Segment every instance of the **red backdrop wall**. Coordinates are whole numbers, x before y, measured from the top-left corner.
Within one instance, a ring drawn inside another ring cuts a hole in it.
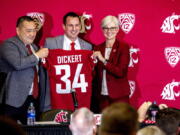
[[[0,41],[2,41],[14,35],[15,35],[15,23],[18,17],[26,14],[30,12],[40,12],[45,14],[45,23],[43,27],[42,37],[39,44],[43,46],[45,37],[51,37],[63,34],[62,25],[62,19],[64,14],[70,11],[74,11],[80,14],[84,12],[88,14],[92,14],[92,29],[83,37],[87,40],[94,44],[100,44],[104,39],[100,27],[100,23],[102,18],[107,15],[117,15],[127,13],[122,19],[124,19],[122,29],[127,28],[131,26],[133,28],[127,33],[121,31],[119,35],[120,39],[125,41],[130,44],[131,59],[131,63],[129,66],[129,80],[132,92],[131,95],[131,104],[138,107],[143,101],[153,101],[155,100],[159,103],[165,103],[172,107],[180,108],[180,65],[179,61],[180,57],[180,0],[101,0],[93,0],[89,1],[81,0],[33,0],[29,1],[21,0],[0,0]],[[132,13],[134,15],[134,19],[130,18]]]

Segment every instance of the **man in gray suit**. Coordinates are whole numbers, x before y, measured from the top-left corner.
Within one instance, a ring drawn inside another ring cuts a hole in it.
[[[59,36],[52,38],[48,38],[46,39],[44,47],[48,48],[49,49],[55,49],[72,50],[92,50],[92,45],[89,43],[78,37],[79,33],[80,33],[81,25],[80,18],[76,13],[72,12],[68,12],[63,18],[63,25],[64,35]],[[81,102],[80,100],[79,102]],[[59,109],[61,109],[60,107]]]
[[[78,15],[77,14],[73,12],[68,12],[63,18],[63,27],[65,34],[61,36],[58,36],[54,38],[47,38],[45,42],[45,47],[49,48],[50,49],[58,49],[71,50],[71,44],[73,41],[74,45],[74,49],[77,50],[92,50],[92,45],[87,42],[83,40],[78,37],[81,27],[80,19]]]
[[[44,58],[48,56],[48,49],[46,48],[42,48],[38,50],[38,48],[33,42],[36,36],[37,31],[35,22],[34,21],[31,17],[25,16],[21,16],[23,17],[18,18],[16,25],[16,30],[17,36],[15,36],[6,40],[2,45],[0,49],[0,55],[1,60],[0,64],[0,71],[2,72],[6,72],[7,76],[5,82],[3,86],[3,90],[5,93],[5,106],[4,111],[5,115],[9,116],[14,119],[16,120],[20,120],[21,124],[26,124],[27,111],[28,105],[29,107],[30,102],[34,102],[35,108],[37,104],[38,94],[39,92],[40,94],[40,87],[38,88],[38,80],[42,80],[41,76],[38,76],[38,74],[34,74],[41,70],[41,67],[38,66],[39,60],[39,59]],[[34,96],[35,86],[37,86],[36,88],[37,92],[36,91],[36,96]],[[29,46],[29,48],[26,47]]]

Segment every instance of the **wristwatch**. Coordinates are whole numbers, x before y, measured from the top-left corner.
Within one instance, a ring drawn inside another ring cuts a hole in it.
[[[102,63],[105,65],[106,65],[108,61],[106,60]]]

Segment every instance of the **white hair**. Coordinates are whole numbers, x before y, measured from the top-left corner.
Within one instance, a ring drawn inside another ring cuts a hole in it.
[[[107,26],[109,24],[114,23],[118,28],[119,26],[119,22],[117,18],[117,17],[110,15],[107,16],[102,19],[101,26],[102,28]]]
[[[93,129],[95,125],[95,121],[93,113],[87,108],[83,107],[84,108],[81,108],[77,110],[72,114],[71,119],[70,125],[71,125],[70,129],[71,129],[73,135],[84,135],[84,134],[88,135],[92,135],[93,133]]]

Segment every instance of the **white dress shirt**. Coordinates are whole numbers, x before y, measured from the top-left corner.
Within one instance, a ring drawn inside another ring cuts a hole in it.
[[[103,72],[102,85],[101,95],[109,95],[108,92],[107,84],[106,75],[106,71],[104,68]],[[107,59],[108,61],[112,48],[105,48],[105,59]]]
[[[64,50],[71,50],[71,45],[69,45],[73,42],[65,35],[64,36],[63,49]],[[74,45],[75,50],[80,50],[81,49],[80,44],[78,38],[74,41],[75,45],[75,47]]]

